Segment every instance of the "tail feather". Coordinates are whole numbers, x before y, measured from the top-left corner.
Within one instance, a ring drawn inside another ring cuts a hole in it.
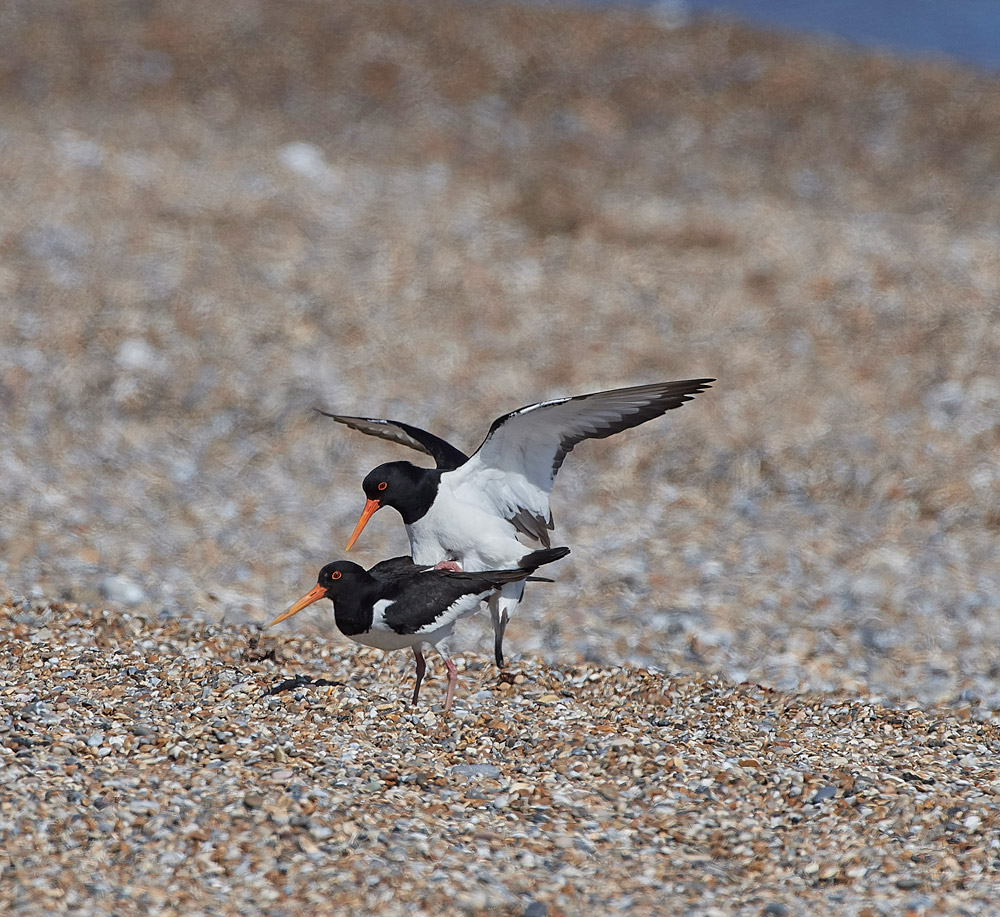
[[[489,585],[498,588],[508,583],[520,581],[554,582],[550,579],[531,575],[538,567],[566,556],[571,551],[567,546],[534,551],[522,557],[517,568],[513,569],[470,572],[434,571],[448,578]]]
[[[522,569],[533,571],[541,566],[555,561],[564,557],[570,553],[569,547],[564,547],[549,548],[537,550],[524,555],[518,562],[518,566]]]

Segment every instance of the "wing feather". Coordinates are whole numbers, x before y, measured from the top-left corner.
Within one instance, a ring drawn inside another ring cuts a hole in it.
[[[694,379],[625,388],[547,401],[523,407],[496,419],[479,448],[467,462],[449,475],[456,495],[471,502],[486,503],[513,523],[523,533],[549,545],[547,530],[553,528],[548,499],[556,475],[569,452],[584,439],[604,438],[646,422],[680,406],[708,388],[715,379]]]
[[[480,603],[505,583],[527,579],[532,571],[527,569],[473,573],[430,570],[406,582],[392,597],[392,602],[385,608],[384,619],[387,626],[399,634],[416,634],[432,631],[476,611]]]
[[[468,456],[446,441],[420,428],[399,421],[377,418],[357,417],[330,413],[317,409],[319,413],[360,432],[400,444],[431,456],[440,470],[451,470],[459,467],[468,460]]]

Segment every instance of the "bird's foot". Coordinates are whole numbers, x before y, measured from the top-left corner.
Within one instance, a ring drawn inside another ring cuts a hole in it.
[[[456,561],[442,561],[435,565],[434,570],[442,570],[450,572],[463,572],[461,567]]]

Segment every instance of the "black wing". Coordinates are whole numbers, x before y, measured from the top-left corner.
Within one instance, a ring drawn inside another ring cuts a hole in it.
[[[424,571],[418,576],[405,573],[404,557],[393,558],[373,567],[370,573],[377,576],[378,567],[384,567],[399,574],[383,593],[383,598],[392,600],[383,613],[386,625],[399,634],[414,634],[425,630],[430,631],[475,611],[480,602],[507,583],[525,580],[552,582],[532,575],[538,567],[562,558],[570,553],[568,546],[529,552],[520,559],[518,569],[471,572],[455,572],[411,565],[411,570]]]
[[[386,419],[358,417],[335,414],[316,409],[319,413],[360,432],[404,445],[430,456],[435,460],[436,466],[439,470],[448,471],[458,468],[468,460],[468,456],[446,441],[424,430],[402,422]]]
[[[474,612],[482,601],[506,584],[526,580],[552,582],[544,578],[530,575],[543,564],[547,564],[569,554],[569,548],[552,548],[545,551],[535,551],[522,557],[520,570],[484,570],[478,573],[457,572],[428,569],[419,576],[397,580],[391,594],[383,597],[392,600],[383,613],[385,623],[399,634],[417,634],[424,630],[430,631]],[[393,558],[392,563],[401,558]]]
[[[416,565],[413,561],[411,556],[407,555],[392,558],[379,562],[369,569],[368,573],[384,587],[396,586],[409,578],[432,568],[426,565]]]
[[[477,610],[481,602],[506,583],[527,579],[530,570],[489,571],[482,573],[459,573],[433,569],[398,584],[394,594],[382,596],[390,601],[382,613],[386,625],[398,634],[416,634],[433,631]]]

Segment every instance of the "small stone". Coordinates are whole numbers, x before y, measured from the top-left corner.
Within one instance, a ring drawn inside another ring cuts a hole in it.
[[[264,798],[262,794],[252,790],[244,795],[243,802],[246,808],[253,810],[261,808],[264,802]]]
[[[136,371],[151,369],[157,362],[157,353],[144,339],[133,337],[122,342],[116,355],[116,361],[122,369]]]
[[[454,766],[449,770],[454,774],[463,775],[469,777],[485,777],[495,779],[501,777],[501,772],[499,768],[494,765],[486,764],[463,764]]]
[[[120,575],[107,575],[100,581],[99,590],[101,597],[109,601],[129,605],[134,605],[145,601],[147,597],[141,586]]]
[[[130,802],[128,807],[131,812],[138,815],[152,815],[160,812],[160,805],[156,801],[147,799],[138,799]]]
[[[816,791],[811,801],[813,805],[834,797],[838,791],[838,787],[836,785],[828,784]]]
[[[308,834],[299,834],[297,837],[297,843],[301,851],[308,856],[314,856],[320,853],[320,849],[316,843],[310,838]]]

